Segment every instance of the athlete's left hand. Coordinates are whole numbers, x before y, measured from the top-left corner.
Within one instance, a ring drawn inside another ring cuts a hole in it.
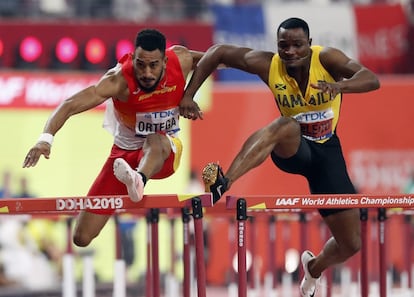
[[[338,83],[334,82],[335,83],[331,83],[321,80],[319,80],[317,84],[313,83],[310,84],[313,88],[321,90],[324,93],[329,94],[331,99],[335,98],[341,91]]]
[[[179,107],[180,115],[188,119],[196,120],[197,119],[203,119],[203,114],[198,105],[192,98],[188,96],[184,96],[181,101]]]

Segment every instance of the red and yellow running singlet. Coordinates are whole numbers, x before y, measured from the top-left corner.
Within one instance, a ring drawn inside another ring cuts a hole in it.
[[[177,56],[172,49],[166,49],[166,55],[168,59],[164,75],[153,92],[148,93],[140,90],[139,86],[136,81],[131,53],[127,54],[120,59],[119,63],[122,68],[122,72],[128,84],[129,96],[126,102],[113,98],[114,114],[116,119],[117,125],[114,130],[115,144],[125,149],[136,149],[141,146],[146,136],[153,133],[164,133],[173,136],[179,131],[179,104],[183,95],[186,81],[185,81],[179,60]]]

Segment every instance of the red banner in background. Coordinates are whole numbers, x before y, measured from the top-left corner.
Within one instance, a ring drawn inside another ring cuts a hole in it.
[[[406,73],[411,71],[408,56],[410,48],[409,35],[409,24],[404,9],[401,4],[389,5],[391,4],[384,4],[382,5],[354,6],[359,58],[360,62],[372,70],[377,73]]]
[[[63,73],[41,72],[6,72],[0,74],[0,108],[55,108],[59,103],[68,98],[77,92],[97,82],[100,76],[95,74],[77,73]],[[97,108],[102,108],[103,106]]]
[[[402,192],[407,185],[407,181],[414,169],[414,148],[411,149],[407,147],[403,150],[398,149],[394,150],[376,150],[373,148],[369,150],[352,150],[349,154],[349,169],[355,185],[360,192],[365,193],[397,193]]]

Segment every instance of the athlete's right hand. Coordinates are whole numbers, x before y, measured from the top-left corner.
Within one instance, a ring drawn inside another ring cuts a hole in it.
[[[41,155],[42,155],[47,159],[49,159],[50,152],[51,150],[51,146],[49,143],[45,142],[38,142],[37,144],[30,149],[25,158],[23,164],[22,168],[33,167],[37,164],[37,163]]]

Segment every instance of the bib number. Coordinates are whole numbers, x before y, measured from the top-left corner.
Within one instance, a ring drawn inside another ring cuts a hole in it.
[[[301,113],[293,117],[299,122],[301,127],[301,131],[303,136],[308,139],[313,141],[317,141],[329,138],[332,136],[333,132],[332,128],[334,115],[332,109],[328,109],[328,110],[307,112],[305,113]]]

